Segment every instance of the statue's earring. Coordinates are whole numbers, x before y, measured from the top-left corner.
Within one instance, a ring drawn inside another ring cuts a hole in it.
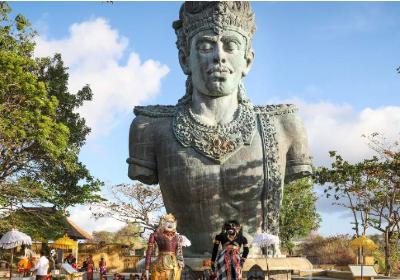
[[[179,60],[182,70],[186,75],[190,75],[191,73],[189,65],[189,56],[184,50],[180,49],[179,52]]]

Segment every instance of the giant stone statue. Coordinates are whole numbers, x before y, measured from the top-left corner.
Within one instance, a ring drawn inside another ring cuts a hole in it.
[[[181,68],[188,77],[186,83],[186,94],[173,106],[135,106],[134,111],[136,116],[130,127],[128,169],[129,178],[148,184],[159,184],[167,212],[173,214],[179,222],[179,231],[188,236],[192,243],[185,256],[200,256],[212,250],[212,236],[218,234],[224,221],[234,219],[243,224],[243,233],[249,241],[263,231],[276,235],[279,231],[279,215],[284,183],[311,174],[311,161],[309,157],[306,131],[294,105],[277,105],[253,106],[246,94],[242,79],[248,74],[254,60],[252,41],[255,32],[254,15],[248,1],[191,2],[183,3],[179,13],[179,19],[172,24],[176,34]],[[251,249],[249,256],[260,253]]]

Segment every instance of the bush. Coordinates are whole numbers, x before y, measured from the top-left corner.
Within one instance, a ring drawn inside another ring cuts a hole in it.
[[[355,264],[357,255],[357,250],[351,247],[350,243],[352,239],[350,235],[336,235],[338,236],[326,237],[317,236],[315,237],[309,237],[305,242],[301,244],[297,252],[303,255],[309,256],[313,256],[318,258],[321,264],[331,264],[342,265]]]

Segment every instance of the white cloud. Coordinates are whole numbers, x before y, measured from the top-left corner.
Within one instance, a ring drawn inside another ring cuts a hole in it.
[[[352,163],[358,162],[377,154],[366,145],[367,140],[361,136],[377,132],[384,134],[389,141],[399,140],[400,136],[400,106],[386,106],[374,109],[368,108],[358,111],[348,104],[339,105],[326,101],[311,103],[298,98],[294,98],[287,100],[273,100],[268,103],[292,103],[299,106],[299,113],[305,124],[308,135],[310,154],[313,158],[313,162],[315,166],[322,166],[330,167],[333,160],[329,156],[329,151],[336,151],[346,160]],[[316,186],[314,190],[316,191],[319,198],[317,204],[317,208],[318,212],[326,214],[327,213],[339,212],[343,214],[349,214],[349,210],[343,207],[332,205],[333,199],[331,198],[327,199],[323,192],[323,187]]]
[[[100,231],[104,230],[106,231],[115,232],[122,228],[125,224],[124,222],[118,221],[112,218],[101,218],[97,220],[92,217],[92,211],[90,206],[84,206],[80,205],[82,206],[77,206],[69,209],[70,215],[69,219],[70,219],[80,227],[91,234],[94,231]]]
[[[129,42],[127,38],[121,36],[117,30],[112,28],[106,19],[99,18],[88,21],[74,24],[69,28],[69,37],[58,40],[53,40],[43,37],[38,37],[35,56],[50,56],[57,52],[62,54],[66,66],[70,68],[69,91],[74,94],[85,85],[89,83],[94,94],[92,101],[84,104],[78,111],[86,120],[92,131],[90,138],[94,138],[101,135],[106,135],[125,117],[132,112],[133,107],[153,96],[159,92],[161,85],[161,79],[167,75],[169,68],[157,61],[149,60],[142,63],[136,52],[126,53]],[[121,65],[121,59],[126,55],[127,59],[126,65]]]
[[[400,106],[387,106],[374,109],[366,108],[360,111],[356,111],[351,105],[347,104],[339,105],[326,101],[311,103],[298,98],[293,98],[289,100],[279,101],[274,100],[274,103],[292,103],[299,106],[299,113],[305,124],[308,134],[310,153],[314,158],[314,165],[319,166],[323,165],[329,167],[333,160],[329,156],[329,151],[336,151],[346,159],[353,163],[360,161],[366,158],[371,158],[375,153],[366,145],[367,140],[360,136],[370,134],[376,132],[383,134],[390,140],[398,140],[400,136]]]

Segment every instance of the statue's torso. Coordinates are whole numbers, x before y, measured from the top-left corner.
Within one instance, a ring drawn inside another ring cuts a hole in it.
[[[220,231],[220,227],[226,220],[237,219],[247,227],[253,229],[260,228],[261,222],[261,195],[263,183],[263,156],[260,134],[256,133],[251,144],[244,146],[222,164],[216,163],[200,154],[190,147],[186,148],[177,141],[172,131],[172,121],[164,118],[160,123],[159,135],[156,145],[156,154],[158,178],[167,212],[173,213],[177,219],[179,231],[188,236],[194,247],[206,243],[212,248],[211,240],[213,235]],[[248,232],[252,235],[256,232]]]
[[[134,152],[140,158],[147,157],[156,164],[150,168],[156,169],[156,179],[151,180],[159,182],[167,212],[172,214],[177,218],[179,231],[190,239],[192,243],[189,254],[202,255],[206,251],[211,253],[212,247],[211,239],[221,230],[221,226],[226,220],[237,219],[243,226],[243,234],[248,238],[249,242],[262,231],[263,215],[263,191],[265,184],[265,155],[263,151],[265,142],[262,141],[263,131],[260,120],[256,118],[254,135],[249,143],[243,146],[221,163],[214,160],[200,153],[193,147],[185,147],[175,136],[173,128],[173,117],[164,117],[152,118],[144,117],[148,119],[141,121],[139,126],[143,133],[137,136],[135,145],[140,149]],[[279,155],[271,155],[272,160],[277,161],[278,189],[283,183],[288,147],[285,135],[280,128],[274,130],[274,145],[276,144]],[[131,131],[131,138],[134,132],[141,133],[135,126],[135,131]],[[281,200],[281,188],[276,199]],[[132,157],[132,141],[130,145]],[[130,171],[131,175],[136,171]]]

